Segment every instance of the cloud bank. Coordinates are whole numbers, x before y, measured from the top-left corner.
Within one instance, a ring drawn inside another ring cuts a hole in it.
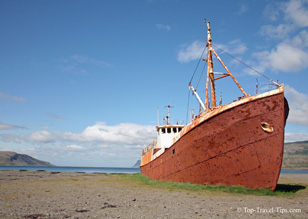
[[[52,132],[45,129],[33,132],[27,135],[7,134],[1,134],[0,137],[3,142],[11,142],[19,144],[23,143],[34,146],[21,151],[37,157],[47,157],[49,162],[51,160],[57,160],[61,158],[69,159],[74,157],[76,163],[76,157],[80,157],[80,162],[84,163],[87,158],[91,156],[97,160],[102,160],[102,163],[112,157],[116,157],[116,160],[123,159],[135,161],[141,157],[141,149],[156,139],[156,132],[154,126],[147,126],[131,123],[123,123],[110,126],[103,122],[97,122],[96,124],[86,127],[81,133],[65,132]],[[112,164],[110,160],[107,163]],[[60,160],[59,162],[64,162]]]
[[[177,58],[178,61],[184,63],[194,60],[198,59],[201,57],[202,53],[204,50],[206,43],[198,40],[196,40],[190,44],[184,45],[181,46],[181,48],[178,53]],[[224,45],[222,44],[218,44],[212,45],[217,48],[217,52],[221,51],[220,50],[220,49],[226,52],[230,53],[234,55],[240,55],[244,54],[247,50],[247,46],[242,42],[238,39],[231,41]],[[205,53],[204,56],[206,55]]]
[[[129,145],[136,146],[145,145],[149,143],[150,139],[155,138],[155,129],[151,126],[146,126],[130,123],[123,123],[112,126],[108,126],[103,122],[97,122],[96,124],[88,127],[81,133],[63,132],[65,133],[55,132],[51,132],[46,130],[42,130],[34,132],[28,135],[11,135],[1,134],[2,139],[4,138],[8,141],[12,140],[17,140],[29,142],[33,144],[63,142],[61,143],[68,142],[80,144],[85,144],[85,143],[94,145],[99,144],[103,144],[110,145],[110,147],[118,147],[124,145]]]
[[[257,60],[262,69],[269,69],[274,71],[293,72],[298,72],[308,67],[308,32],[304,29],[308,27],[308,9],[307,11],[308,1],[302,0],[292,0],[282,3],[275,3],[267,7],[263,14],[266,18],[271,18],[270,21],[274,24],[267,24],[260,27],[260,34],[270,40],[274,40],[279,42],[273,48],[255,53],[253,55]],[[280,23],[275,24],[277,20]]]

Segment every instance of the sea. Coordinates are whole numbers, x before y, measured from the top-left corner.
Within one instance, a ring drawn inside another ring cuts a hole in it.
[[[19,170],[38,171],[59,172],[73,172],[94,173],[104,173],[108,174],[115,173],[120,173],[131,174],[138,173],[140,172],[140,168],[119,167],[84,167],[64,166],[0,166],[0,171],[3,170]],[[304,170],[281,170],[281,174],[308,174],[308,169]]]
[[[64,166],[0,166],[0,171],[3,170],[19,170],[38,171],[59,172],[73,172],[94,173],[105,173],[109,174],[114,173],[122,173],[131,174],[138,173],[140,172],[140,168],[136,168],[118,167],[84,167]]]

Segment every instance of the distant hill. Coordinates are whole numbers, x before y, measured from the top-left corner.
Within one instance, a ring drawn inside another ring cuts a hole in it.
[[[137,161],[133,167],[134,168],[139,168],[140,166],[141,160],[137,160]]]
[[[51,163],[39,160],[27,155],[23,154],[19,154],[15,152],[5,151],[0,151],[0,165],[4,165],[11,166],[9,165],[18,166],[53,166]]]
[[[300,142],[284,143],[284,151],[283,158],[282,169],[308,169],[308,141],[304,141]]]

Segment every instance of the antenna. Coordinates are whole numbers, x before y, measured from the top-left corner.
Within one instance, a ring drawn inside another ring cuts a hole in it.
[[[158,127],[159,125],[159,108],[157,108],[157,117]]]
[[[171,120],[170,119],[170,108],[174,108],[174,106],[171,106],[169,105],[164,107],[168,107],[168,116],[166,116],[166,125],[169,125]]]

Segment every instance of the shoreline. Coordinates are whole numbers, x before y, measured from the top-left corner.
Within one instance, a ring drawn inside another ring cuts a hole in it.
[[[122,174],[105,174],[57,172],[39,171],[0,171],[0,218],[116,218],[233,218],[291,218],[303,218],[308,217],[308,198],[307,194],[308,174],[281,174],[278,184],[293,184],[305,187],[295,194],[283,196],[260,196],[207,191],[193,191],[178,189],[171,189],[152,187],[148,185],[143,185],[136,181],[129,180]]]
[[[104,173],[139,173],[141,168],[137,167],[93,167],[71,166],[26,166],[4,165],[0,165],[0,171],[5,170],[16,170],[41,171],[45,171],[49,172],[53,171],[62,172],[82,172],[91,173],[95,172]],[[279,174],[287,174],[283,172],[286,171],[294,171],[294,173],[290,172],[286,173],[289,174],[308,174],[308,168],[300,168],[292,169],[284,168],[286,169],[281,169],[281,173]],[[303,171],[301,172],[295,172],[297,171]]]

